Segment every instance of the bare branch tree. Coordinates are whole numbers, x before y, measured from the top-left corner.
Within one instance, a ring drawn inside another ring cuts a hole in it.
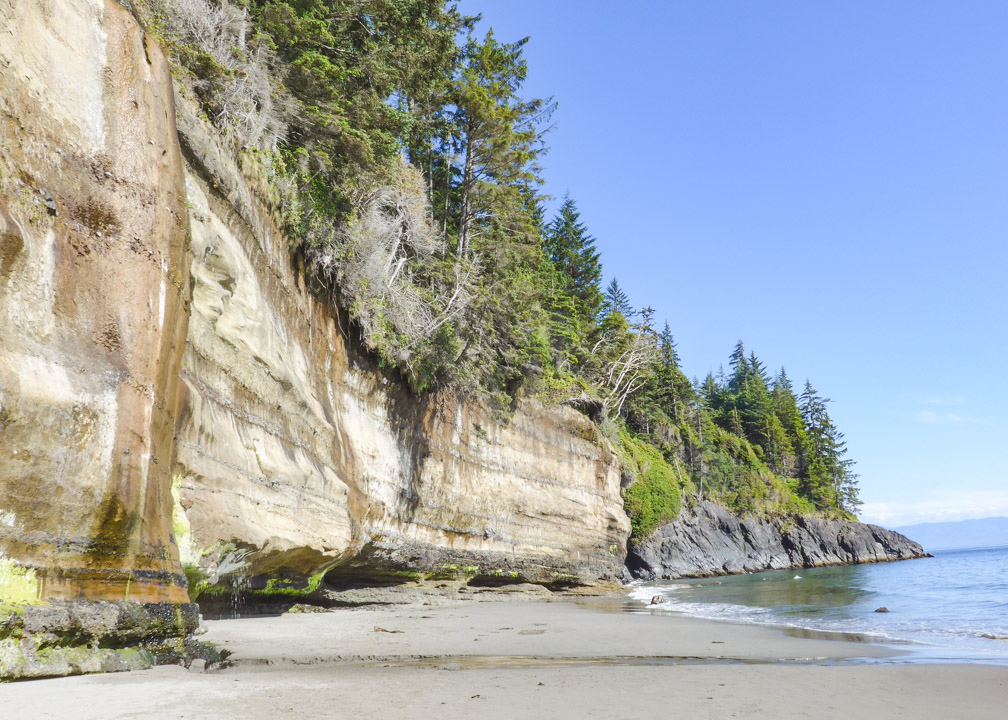
[[[354,199],[357,219],[350,224],[337,226],[328,220],[314,221],[309,234],[308,253],[320,276],[335,285],[354,319],[361,327],[366,344],[409,366],[418,347],[433,336],[440,328],[458,318],[472,300],[472,289],[479,273],[479,257],[472,257],[453,266],[454,278],[449,281],[432,272],[432,268],[444,253],[443,243],[430,223],[424,182],[418,171],[402,161],[396,173],[396,184],[371,187]]]
[[[242,144],[273,149],[286,132],[286,96],[274,79],[277,64],[267,45],[250,38],[252,24],[248,20],[247,9],[237,7],[224,0],[218,4],[203,0],[149,0],[148,6],[163,19],[163,31],[173,40],[182,46],[191,45],[209,57],[219,70],[211,76],[194,78],[192,85],[210,98],[214,124],[223,134],[233,136]]]
[[[646,322],[633,326],[627,334],[620,333],[616,336],[605,334],[595,345],[592,352],[606,355],[607,346],[617,355],[606,363],[602,370],[600,384],[606,392],[604,400],[607,414],[611,412],[620,413],[627,399],[644,386],[659,355],[659,349],[653,333]]]

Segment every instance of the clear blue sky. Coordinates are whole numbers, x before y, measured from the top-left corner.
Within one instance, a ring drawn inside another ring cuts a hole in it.
[[[861,475],[863,519],[891,524],[1008,514],[1008,366],[1008,280],[1008,2],[842,1],[704,2],[462,0],[463,11],[482,14],[504,42],[529,35],[527,96],[554,95],[560,103],[544,164],[548,192],[558,197],[570,191],[602,252],[606,278],[616,276],[637,306],[650,305],[672,326],[688,376],[700,376],[724,363],[739,338],[773,369],[784,365],[797,385],[807,378],[827,397]]]

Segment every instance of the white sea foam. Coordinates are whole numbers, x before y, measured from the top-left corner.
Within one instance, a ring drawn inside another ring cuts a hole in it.
[[[683,584],[664,584],[659,586],[653,585],[638,585],[635,587],[631,584],[630,586],[635,588],[629,593],[629,597],[643,603],[649,603],[656,595],[670,601],[674,596],[674,591],[684,589],[690,586]]]
[[[911,653],[906,662],[978,662],[1008,665],[1008,548],[952,552],[936,559],[851,567],[803,569],[804,575],[783,571],[744,576],[637,584],[629,588],[633,599],[647,606],[656,595],[663,601],[639,610],[659,614],[681,614],[708,619],[856,635],[876,642],[895,643]],[[874,609],[886,605],[891,612],[879,614]]]

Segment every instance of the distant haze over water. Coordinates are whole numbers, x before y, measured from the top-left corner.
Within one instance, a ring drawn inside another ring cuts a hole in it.
[[[924,523],[893,528],[895,530],[918,542],[929,552],[944,550],[1004,546],[1008,546],[1008,517],[989,517],[991,518],[964,520],[953,522]]]

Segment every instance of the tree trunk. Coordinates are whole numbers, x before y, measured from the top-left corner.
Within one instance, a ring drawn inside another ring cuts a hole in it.
[[[447,233],[450,204],[453,156],[445,155],[445,190],[443,220],[443,242],[447,245]]]
[[[462,192],[457,254],[460,259],[468,254],[470,237],[472,226],[472,188],[474,181],[474,168],[475,164],[474,151],[474,144],[471,123],[467,126],[464,168],[461,188]]]
[[[435,200],[434,185],[435,181],[434,174],[434,147],[433,138],[429,138],[428,145],[429,158],[428,167],[428,192],[430,219],[431,229],[436,228],[435,219]]]

